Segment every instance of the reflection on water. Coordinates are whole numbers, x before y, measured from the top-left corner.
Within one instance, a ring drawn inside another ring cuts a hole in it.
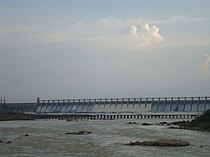
[[[56,120],[42,121],[44,120],[32,121],[20,121],[0,122],[0,140],[5,141],[12,141],[12,144],[0,143],[0,156],[54,156],[89,157],[95,156],[110,157],[117,157],[126,156],[137,157],[141,156],[145,157],[150,156],[156,157],[169,156],[183,156],[188,157],[209,156],[210,152],[210,133],[199,132],[195,131],[185,130],[169,129],[165,126],[142,126],[141,124],[144,122],[154,123],[158,121],[167,121],[162,119],[135,119],[131,120],[125,119],[123,120],[103,120],[85,121],[69,122]],[[156,140],[162,138],[176,138],[185,140],[191,143],[189,147],[156,147],[130,146],[122,145],[125,143],[138,140],[142,141],[145,140]],[[91,135],[66,135],[65,132],[74,132],[80,130],[87,130],[93,132]],[[136,121],[138,125],[128,125],[125,123],[130,121]],[[29,136],[22,136],[25,134],[29,134]],[[203,145],[203,147],[199,146]]]

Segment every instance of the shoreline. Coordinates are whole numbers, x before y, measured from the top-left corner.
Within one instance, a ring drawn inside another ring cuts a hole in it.
[[[16,113],[1,113],[0,116],[0,121],[8,121],[23,120],[35,120],[34,116],[30,114]]]
[[[210,110],[207,110],[204,114],[199,117],[196,118],[191,120],[191,121],[183,121],[167,122],[162,122],[158,124],[160,125],[166,125],[166,123],[169,127],[170,125],[169,129],[181,129],[192,130],[197,131],[210,132]],[[33,120],[38,119],[33,114],[15,113],[1,113],[0,116],[0,121],[8,121],[25,120]],[[75,117],[65,117],[60,119],[58,116],[57,118],[61,120],[62,119],[66,119],[67,121],[74,120]],[[104,119],[109,120],[115,120],[113,119],[106,119],[107,117]],[[47,117],[41,117],[45,119]],[[90,121],[92,118],[91,116]]]

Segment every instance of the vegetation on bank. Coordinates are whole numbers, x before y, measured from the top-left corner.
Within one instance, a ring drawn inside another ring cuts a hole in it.
[[[191,121],[189,124],[190,127],[200,129],[202,131],[210,131],[210,110],[206,110],[208,111],[204,112],[204,114],[197,118]]]
[[[178,127],[182,129],[187,129],[201,131],[206,131],[210,132],[210,110],[206,110],[208,111],[204,112],[204,114],[191,121],[184,121],[174,122],[171,124],[176,125],[180,126]],[[172,128],[174,128],[173,126]]]
[[[19,120],[34,120],[34,119],[33,115],[20,113],[0,113],[0,121],[4,121]]]

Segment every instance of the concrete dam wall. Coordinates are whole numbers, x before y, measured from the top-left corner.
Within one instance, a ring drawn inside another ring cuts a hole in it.
[[[164,112],[168,113],[173,112],[203,112],[210,109],[210,97],[172,97],[168,98],[131,98],[97,99],[76,99],[54,100],[39,100],[35,103],[8,103],[0,104],[0,113],[17,113],[32,112],[40,114],[62,113],[66,114],[70,113],[141,113],[152,112],[156,113],[160,112]]]
[[[40,113],[91,113],[89,112],[102,113],[104,112],[109,113],[119,113],[130,112],[134,113],[149,112],[203,112],[210,109],[210,97],[175,97],[177,98],[172,97],[173,98],[130,98],[124,99],[126,98],[118,99],[80,99],[58,100],[41,100],[37,105],[35,112]]]
[[[128,104],[90,104],[71,104],[57,105],[53,105],[49,104],[51,105],[38,105],[37,109],[36,110],[37,113],[80,113],[99,112],[147,112],[151,111],[151,104],[136,104],[132,105]]]

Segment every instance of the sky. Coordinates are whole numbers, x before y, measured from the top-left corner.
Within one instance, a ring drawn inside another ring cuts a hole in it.
[[[42,99],[107,98],[159,97],[172,96],[210,96],[210,0],[204,0],[90,0],[0,0],[0,97],[6,97],[6,102],[31,102],[36,101],[36,96]]]

